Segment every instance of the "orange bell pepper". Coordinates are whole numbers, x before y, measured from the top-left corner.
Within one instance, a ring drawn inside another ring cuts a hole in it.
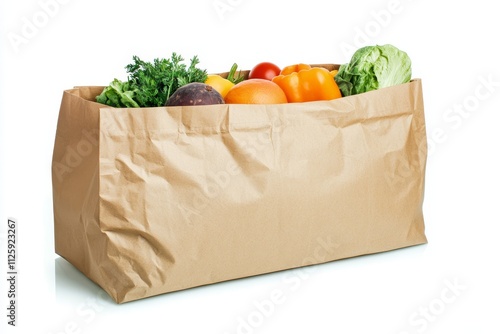
[[[330,100],[342,97],[341,93],[332,75],[327,69],[319,67],[312,67],[306,64],[296,64],[283,68],[280,74],[271,80],[279,85],[286,94],[288,102],[303,102],[323,100]]]

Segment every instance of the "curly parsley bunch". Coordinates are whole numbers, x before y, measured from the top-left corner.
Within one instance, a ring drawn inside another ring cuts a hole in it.
[[[168,98],[180,87],[192,82],[203,82],[207,79],[207,74],[206,70],[198,68],[199,60],[195,55],[190,61],[190,66],[184,65],[182,56],[173,53],[170,59],[154,59],[153,63],[144,61],[137,56],[133,56],[133,62],[125,67],[128,73],[128,80],[124,82],[117,79],[115,79],[104,89],[100,95],[95,98],[97,102],[116,107],[156,107],[163,106]]]

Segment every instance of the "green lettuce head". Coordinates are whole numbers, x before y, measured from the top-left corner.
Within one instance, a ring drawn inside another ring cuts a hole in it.
[[[335,79],[344,97],[345,96],[353,95],[377,89],[405,83],[409,82],[411,78],[411,61],[409,57],[406,53],[391,45],[387,44],[381,46],[377,45],[364,47],[357,50],[349,63],[341,65]]]

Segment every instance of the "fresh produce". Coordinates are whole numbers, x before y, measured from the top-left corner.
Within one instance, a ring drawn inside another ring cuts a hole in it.
[[[232,88],[230,89],[225,98],[226,104],[271,104],[286,103],[287,101],[286,96],[282,89],[276,84],[271,81],[264,79],[248,79],[237,84]]]
[[[389,44],[380,46],[378,45],[372,46],[368,46],[358,49],[353,55],[349,63],[341,65],[335,79],[344,97],[390,86],[409,82],[411,78],[411,61],[408,54]]]
[[[235,84],[219,75],[215,74],[210,74],[212,75],[208,75],[206,81],[205,79],[205,84],[206,84],[212,87],[224,98],[229,90],[234,86],[234,85]]]
[[[319,67],[312,67],[306,64],[296,64],[283,68],[280,75],[273,78],[272,81],[280,86],[286,95],[288,102],[303,102],[323,100],[330,100],[342,97],[341,93],[332,75],[327,69]]]
[[[115,107],[123,107],[136,108],[140,107],[140,106],[135,99],[135,89],[131,89],[131,84],[128,82],[123,82],[115,78],[102,92],[99,96],[95,97],[97,102]]]
[[[174,92],[165,103],[165,106],[176,106],[199,105],[224,104],[224,100],[220,93],[211,86],[204,83],[195,82],[187,84],[181,87]]]
[[[235,63],[234,63],[231,68],[229,72],[228,71],[227,80],[228,80],[233,83],[236,84],[244,80],[245,80],[245,78],[241,73],[241,71],[239,71],[237,76],[236,77],[236,72],[238,65]]]
[[[214,74],[208,75],[206,81],[205,79],[205,83],[211,86],[219,92],[222,96],[224,98],[229,90],[236,84],[244,80],[244,76],[241,75],[241,72],[236,78],[235,75],[237,68],[236,62],[231,68],[226,78],[224,78],[220,75]]]
[[[270,62],[261,62],[253,67],[248,76],[249,79],[259,78],[262,79],[271,80],[276,76],[280,74],[281,70],[278,66]]]
[[[237,64],[233,65],[228,73],[207,75],[206,70],[198,68],[199,60],[195,55],[191,60],[189,66],[183,63],[184,59],[175,53],[168,59],[155,59],[152,63],[141,60],[138,56],[133,56],[133,63],[126,66],[128,77],[125,82],[115,78],[96,98],[97,102],[116,107],[126,107],[130,108],[225,103],[269,104],[291,102],[304,102],[334,99],[399,84],[408,83],[411,79],[411,61],[407,54],[390,44],[361,47],[354,53],[349,63],[341,65],[338,69],[330,71],[322,67],[299,63],[281,68],[275,64],[268,62],[257,63],[246,75],[242,75],[240,70],[236,76]]]
[[[116,79],[107,87],[103,91],[100,95],[95,98],[97,102],[109,105],[115,107],[154,107],[163,106],[168,98],[180,87],[193,82],[199,82],[203,83],[207,77],[206,71],[197,67],[199,61],[196,56],[192,58],[189,67],[184,64],[182,56],[173,53],[170,59],[154,59],[153,63],[147,62],[142,60],[136,56],[133,57],[133,63],[125,67],[128,73],[128,80],[124,82]]]

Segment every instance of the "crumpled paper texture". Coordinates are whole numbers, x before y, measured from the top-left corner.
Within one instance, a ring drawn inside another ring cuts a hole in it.
[[[78,87],[64,92],[60,112],[54,148],[52,173],[54,205],[55,247],[57,253],[102,287],[118,304],[168,292],[239,278],[427,243],[422,210],[427,150],[421,80],[415,79],[409,83],[336,100],[276,105],[226,105],[121,109],[111,108],[91,101],[103,87]]]

